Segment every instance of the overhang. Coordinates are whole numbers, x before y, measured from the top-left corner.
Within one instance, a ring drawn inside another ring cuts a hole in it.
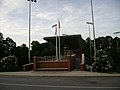
[[[85,46],[85,42],[86,44],[85,40],[83,40],[80,34],[78,35],[68,35],[60,36],[60,40],[61,48],[62,48],[66,47],[73,50],[78,49],[82,50]],[[56,37],[54,36],[52,37],[44,37],[44,41],[45,40],[52,43],[54,45],[56,45]],[[58,39],[58,35],[57,38]],[[58,41],[59,40],[57,40],[57,41]]]

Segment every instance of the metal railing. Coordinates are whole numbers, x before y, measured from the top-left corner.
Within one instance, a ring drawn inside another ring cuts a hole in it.
[[[37,57],[40,58],[40,61],[56,61],[56,56],[45,56],[41,57]],[[63,60],[65,60],[63,55],[62,57],[61,55],[60,61]]]

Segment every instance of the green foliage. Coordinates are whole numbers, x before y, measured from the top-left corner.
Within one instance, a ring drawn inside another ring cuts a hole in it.
[[[92,63],[93,55],[92,51],[93,53],[92,42],[91,43],[91,47],[90,45],[90,41],[91,41],[89,37],[88,39],[87,37],[86,42],[85,55],[86,59],[86,63],[89,65],[93,64]],[[91,51],[90,52],[90,50],[91,50]]]
[[[95,71],[104,72],[108,72],[115,71],[119,72],[120,70],[120,59],[119,61],[120,53],[119,54],[117,51],[116,40],[116,39],[120,39],[118,38],[114,38],[114,40],[111,36],[107,36],[105,37],[100,37],[96,39],[97,56],[96,59],[98,60],[94,61],[93,59],[93,68]],[[120,41],[118,42],[119,44],[120,45],[120,42]],[[120,49],[119,49],[119,53],[120,52]],[[119,48],[120,48],[119,46],[118,49]]]
[[[12,54],[16,56],[18,58],[18,62],[19,70],[23,70],[23,65],[29,63],[28,56],[28,48],[25,44],[21,44],[23,45],[19,46],[12,50]]]
[[[112,71],[120,72],[120,38],[117,37],[113,38],[110,36],[105,36],[107,37],[102,37],[96,38],[97,57],[97,59],[95,62],[93,59],[94,49],[94,45],[93,40],[91,41],[92,53],[92,59],[91,61],[90,58],[90,38],[87,38],[86,42],[84,45],[84,40],[81,42],[75,43],[78,41],[82,41],[77,39],[65,39],[63,43],[63,47],[61,44],[61,52],[64,53],[64,48],[65,46],[69,49],[81,48],[81,50],[85,53],[87,61],[86,59],[86,63],[90,65],[92,60],[93,65],[93,69],[95,69],[100,72],[104,72],[114,70]],[[5,71],[15,71],[17,69],[22,70],[22,65],[28,63],[28,47],[24,44],[23,44],[20,46],[16,46],[16,44],[10,37],[4,38],[2,33],[0,33],[0,70]],[[43,43],[39,43],[38,41],[34,41],[30,44],[32,45],[31,56],[31,61],[33,56],[55,56],[55,42],[52,44],[49,42]],[[117,45],[116,41],[118,41],[118,47],[117,49]],[[62,39],[61,37],[61,41],[63,41]],[[66,46],[68,44],[70,46]],[[117,50],[119,50],[119,54],[118,52]],[[15,56],[10,56],[13,55]],[[52,40],[54,41],[56,40]]]
[[[52,44],[47,42],[45,43],[40,44],[38,41],[33,41],[32,44],[32,52],[31,50],[32,56],[50,56],[55,55],[55,48]]]
[[[18,62],[17,64],[18,60],[17,57],[13,55],[12,55],[5,57],[1,59],[0,63],[1,69],[0,70],[3,71],[16,71],[18,68]]]
[[[101,49],[97,50],[97,58],[95,62],[93,63],[93,67],[96,71],[101,72],[110,72],[112,70],[113,66],[111,65],[113,65],[113,61],[110,55],[109,56],[109,52],[108,49]]]
[[[18,65],[18,69],[21,70],[22,70],[23,66],[21,65],[28,63],[28,47],[24,44],[20,45],[22,46],[17,46],[16,48],[16,44],[11,38],[7,37],[5,40],[3,37],[3,35],[4,34],[0,33],[0,61],[1,63],[1,59],[10,55],[15,55],[18,59],[18,63],[17,61]],[[0,64],[0,68],[3,70],[2,66]]]
[[[4,34],[0,33],[0,59],[6,56],[11,55],[11,51],[16,47],[16,43],[10,38],[8,36],[5,40],[3,37],[3,35]]]

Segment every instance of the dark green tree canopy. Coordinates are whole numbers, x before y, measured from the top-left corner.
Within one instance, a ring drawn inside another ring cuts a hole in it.
[[[12,39],[10,37],[4,38],[2,33],[0,33],[0,61],[1,62],[2,59],[3,61],[5,57],[7,57],[7,59],[9,59],[9,57],[7,56],[14,55],[16,58],[17,56],[18,61],[17,62],[18,66],[18,70],[22,70],[22,65],[28,63],[28,46],[27,48],[26,44],[22,44],[21,46],[16,46],[16,42]],[[0,62],[0,66],[2,69],[3,70],[0,69],[0,71],[3,71],[6,69],[2,67],[5,66],[3,64],[1,67],[1,63]],[[15,63],[14,62],[14,60],[12,61],[13,63],[10,64],[10,65]],[[7,60],[5,59],[7,61],[9,60]],[[9,63],[8,66],[9,67]]]

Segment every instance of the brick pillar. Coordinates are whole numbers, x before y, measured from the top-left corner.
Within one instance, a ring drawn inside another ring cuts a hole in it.
[[[84,71],[85,69],[85,64],[80,64],[80,71]]]
[[[71,71],[71,57],[69,56],[65,57],[67,58],[68,67],[67,65],[68,71]]]

